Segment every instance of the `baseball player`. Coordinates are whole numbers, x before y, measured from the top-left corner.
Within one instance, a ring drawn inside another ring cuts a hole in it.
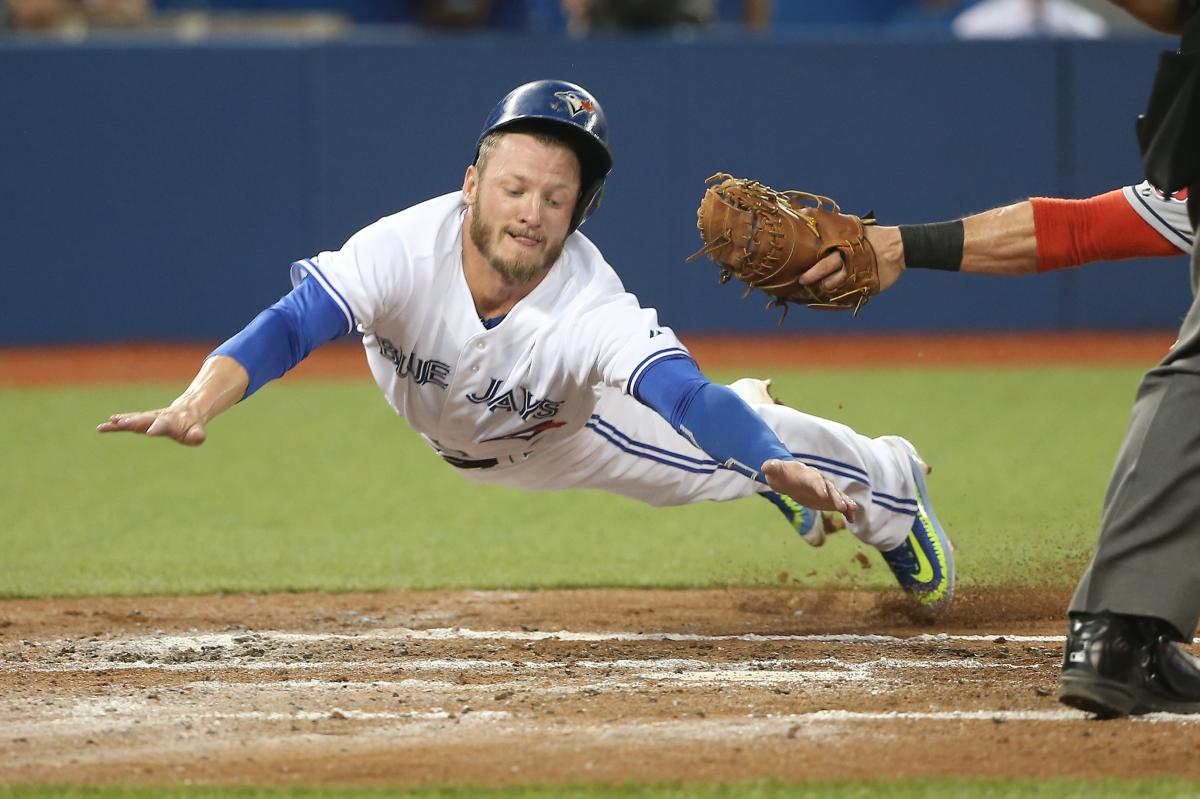
[[[1045,272],[1103,260],[1193,254],[1194,236],[1187,210],[1188,189],[1166,194],[1147,181],[1086,199],[1034,198],[957,220],[922,225],[868,226],[865,232],[878,257],[880,291],[894,284],[906,268],[922,268],[996,275]],[[819,284],[828,291],[838,287],[846,278],[843,259],[835,253],[820,260],[798,280],[805,285]]]
[[[925,479],[928,468],[908,441],[894,435],[868,439],[849,428],[769,401],[763,381],[739,381],[737,389],[711,383],[653,309],[641,307],[579,227],[597,208],[611,163],[606,117],[594,96],[576,84],[546,79],[519,86],[488,115],[460,190],[432,199],[366,226],[341,247],[291,264],[293,290],[212,353],[186,391],[167,408],[113,415],[97,429],[171,437],[182,444],[201,444],[214,417],[294,366],[315,347],[358,329],[371,372],[387,399],[440,457],[470,480],[534,491],[595,487],[660,506],[761,495],[777,505],[811,544],[823,541],[822,511],[840,515],[854,536],[879,550],[907,594],[932,616],[949,605],[956,581],[951,547],[931,507]]]

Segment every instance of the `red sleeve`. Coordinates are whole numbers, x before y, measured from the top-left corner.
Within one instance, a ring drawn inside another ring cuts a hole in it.
[[[1034,218],[1038,255],[1037,271],[1043,272],[1092,262],[1140,257],[1160,257],[1180,254],[1180,250],[1164,238],[1135,212],[1119,189],[1092,198],[1076,200],[1037,197],[1031,199]]]

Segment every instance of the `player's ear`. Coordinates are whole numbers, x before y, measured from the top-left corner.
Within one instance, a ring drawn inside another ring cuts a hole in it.
[[[476,166],[472,164],[468,166],[465,174],[462,191],[464,201],[469,205],[474,205],[478,188],[479,178],[479,172]]]

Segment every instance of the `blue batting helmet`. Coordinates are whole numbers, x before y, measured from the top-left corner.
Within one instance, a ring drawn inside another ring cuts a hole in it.
[[[612,166],[613,160],[608,145],[608,126],[603,110],[592,94],[576,84],[557,80],[540,80],[521,85],[509,93],[490,113],[477,142],[475,156],[476,162],[483,139],[491,133],[519,123],[537,120],[556,125],[569,134],[581,166],[581,192],[572,218],[571,231],[579,227],[599,206],[606,177]]]

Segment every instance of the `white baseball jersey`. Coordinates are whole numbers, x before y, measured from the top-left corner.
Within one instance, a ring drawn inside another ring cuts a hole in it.
[[[567,237],[562,254],[543,281],[490,330],[479,319],[462,267],[462,230],[467,206],[456,191],[380,220],[354,235],[342,249],[292,264],[292,283],[308,278],[318,281],[344,314],[348,330],[361,329],[370,369],[393,408],[440,454],[462,461],[496,461],[495,465],[459,469],[470,480],[535,491],[581,488],[601,489],[659,506],[726,500],[752,495],[767,487],[719,463],[678,433],[656,412],[631,396],[648,365],[686,352],[671,330],[659,325],[655,310],[641,307],[590,241],[577,232]],[[752,406],[795,457],[820,471],[861,506],[859,517],[848,529],[861,540],[886,551],[905,540],[916,512],[916,481],[907,458],[882,441],[863,436],[843,425],[776,404]]]
[[[1123,187],[1123,194],[1134,210],[1151,226],[1170,243],[1189,255],[1193,252],[1194,242],[1194,233],[1187,213],[1187,189],[1171,194],[1166,194],[1146,181],[1134,186]]]
[[[293,285],[308,275],[319,281],[345,314],[348,329],[361,329],[371,371],[392,407],[440,453],[463,459],[499,459],[515,462],[580,430],[592,416],[600,385],[629,390],[648,365],[662,358],[687,353],[671,330],[658,324],[656,311],[640,307],[593,244],[578,232],[567,237],[561,256],[543,281],[493,328],[487,330],[478,316],[463,272],[462,231],[466,207],[459,191],[414,206],[370,225],[352,237],[342,249],[292,264]]]

